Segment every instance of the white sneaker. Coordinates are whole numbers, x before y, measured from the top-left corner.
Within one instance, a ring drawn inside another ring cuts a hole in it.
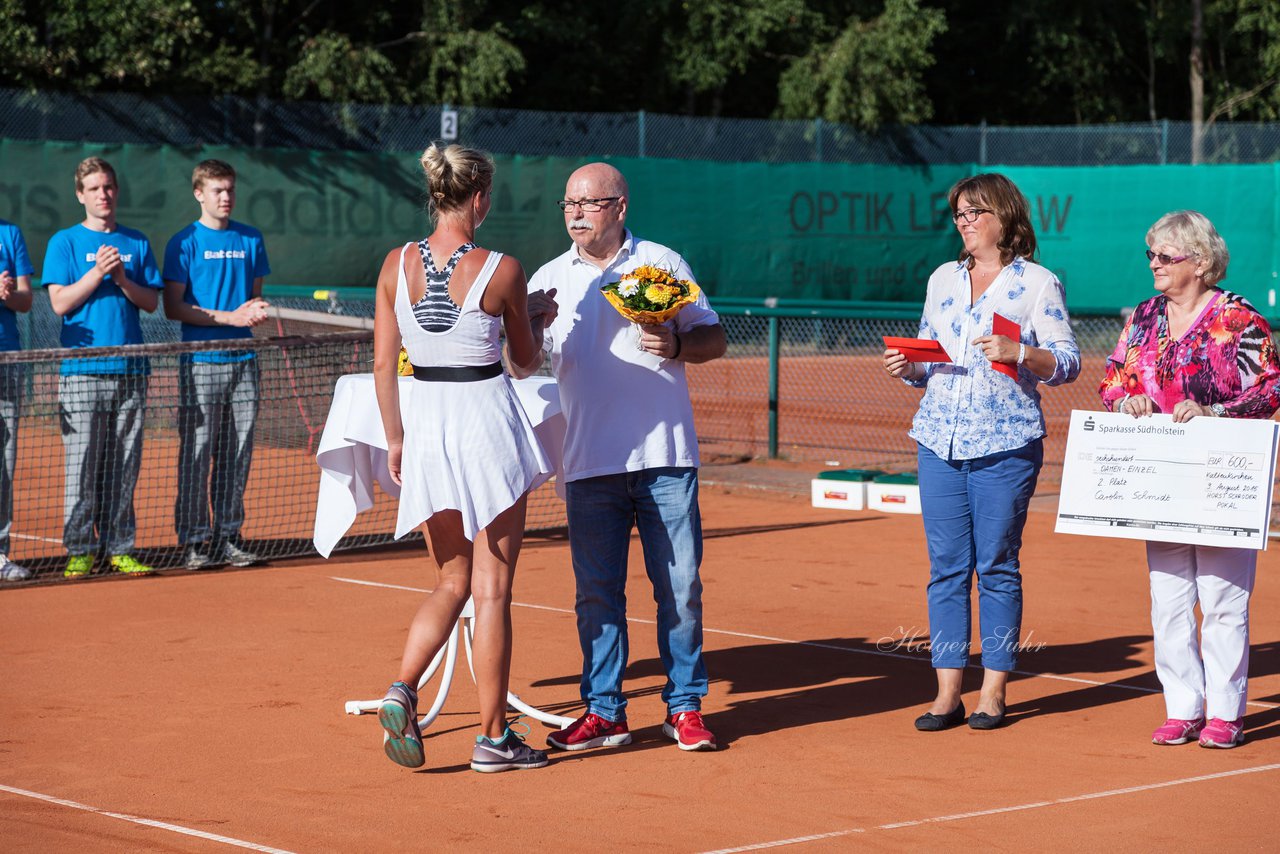
[[[30,579],[33,573],[27,568],[8,559],[7,555],[0,553],[0,579],[7,581],[22,581]]]

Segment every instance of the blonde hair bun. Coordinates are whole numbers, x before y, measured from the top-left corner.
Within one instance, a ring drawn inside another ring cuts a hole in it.
[[[477,192],[489,192],[495,167],[486,153],[454,144],[442,148],[434,143],[425,149],[420,159],[435,213],[446,212],[460,208]]]

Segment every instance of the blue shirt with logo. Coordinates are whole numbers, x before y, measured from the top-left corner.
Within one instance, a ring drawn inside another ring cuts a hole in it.
[[[4,220],[0,220],[0,272],[6,271],[14,277],[28,276],[34,273],[22,233],[17,226]],[[21,349],[16,313],[0,302],[0,351]]]
[[[48,242],[43,271],[43,286],[76,284],[95,264],[98,247],[108,245],[118,248],[127,277],[137,285],[159,289],[163,287],[158,267],[147,238],[140,232],[120,225],[112,232],[98,232],[77,224],[54,234]],[[86,301],[62,319],[61,344],[68,349],[144,343],[137,308],[108,275]],[[149,373],[149,362],[143,357],[108,357],[102,358],[63,360],[60,374],[124,374]]]
[[[253,287],[255,280],[269,275],[270,270],[262,233],[254,228],[231,220],[225,230],[212,229],[197,221],[175,234],[166,246],[162,279],[185,284],[184,300],[187,304],[220,311],[233,311],[254,296]],[[195,325],[184,323],[180,326],[182,341],[201,341],[250,338],[253,331],[247,327]],[[224,363],[252,358],[254,353],[246,351],[198,352],[191,355],[192,361]]]

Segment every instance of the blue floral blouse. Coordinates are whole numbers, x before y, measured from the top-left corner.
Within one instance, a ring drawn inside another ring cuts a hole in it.
[[[1063,286],[1048,269],[1017,256],[999,274],[973,306],[969,305],[971,290],[969,273],[964,264],[955,261],[938,267],[930,277],[918,336],[939,341],[953,362],[925,363],[926,375],[908,383],[926,389],[908,435],[941,458],[957,460],[975,459],[1019,448],[1045,435],[1038,384],[1057,385],[1075,381],[1082,362],[1070,323]],[[970,343],[979,336],[990,334],[995,312],[1021,326],[1021,343],[1051,350],[1057,362],[1053,374],[1043,381],[1023,365],[1016,380],[994,370],[980,348]]]

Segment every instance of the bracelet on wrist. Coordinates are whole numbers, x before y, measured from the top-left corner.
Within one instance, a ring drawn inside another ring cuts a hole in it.
[[[1026,349],[1026,345],[1023,343],[1019,343],[1019,348],[1018,353],[1017,360],[1016,364],[1019,366],[1023,365],[1025,359]]]

